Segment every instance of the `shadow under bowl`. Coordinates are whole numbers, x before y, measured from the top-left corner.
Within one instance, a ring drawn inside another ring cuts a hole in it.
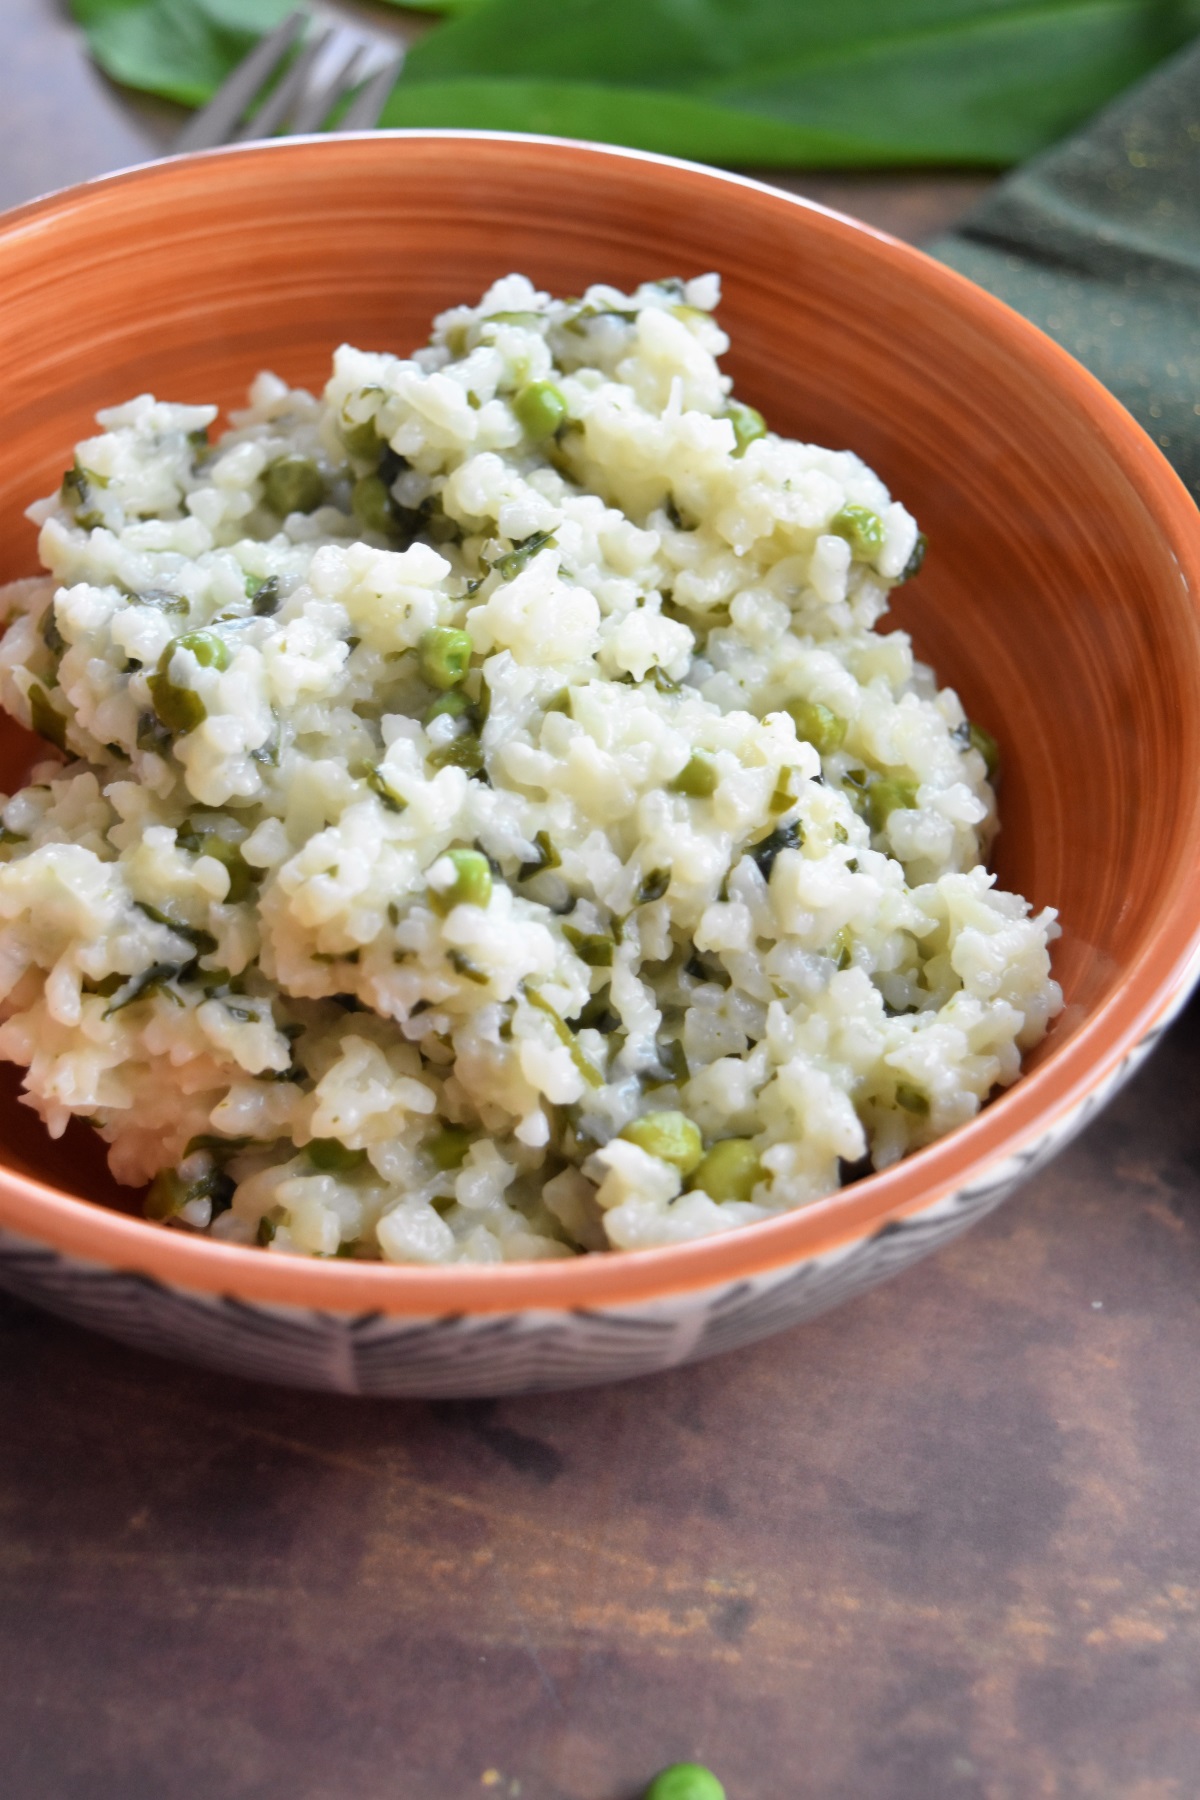
[[[1015,313],[915,251],[790,196],[731,176],[637,153],[532,138],[421,132],[278,142],[164,162],[56,195],[0,219],[0,329],[6,375],[0,458],[0,580],[36,572],[35,535],[22,509],[54,486],[97,409],[146,390],[170,400],[237,406],[259,368],[319,388],[339,342],[403,353],[426,338],[431,316],[517,269],[557,294],[718,269],[735,387],[781,433],[858,451],[918,518],[932,545],[924,572],[898,595],[892,619],[1000,742],[1005,765],[996,864],[1001,884],[1061,913],[1054,967],[1068,1005],[1019,1083],[967,1126],[897,1167],[783,1219],[683,1247],[544,1265],[426,1270],[275,1257],[161,1230],[134,1216],[84,1128],[51,1146],[8,1080],[0,1097],[0,1283],[128,1340],[272,1379],[385,1393],[479,1393],[590,1382],[664,1366],[766,1334],[865,1288],[968,1224],[1069,1135],[1119,1080],[1187,992],[1200,943],[1200,516],[1156,447],[1087,373]],[[31,742],[11,725],[0,739],[4,784],[18,783]]]

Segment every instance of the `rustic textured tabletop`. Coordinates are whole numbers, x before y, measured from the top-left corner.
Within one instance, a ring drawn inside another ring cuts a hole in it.
[[[683,1755],[711,1762],[734,1800],[1186,1800],[1200,1792],[1200,1402],[1200,1010],[1194,1005],[1112,1108],[999,1213],[932,1261],[816,1324],[709,1364],[607,1390],[488,1403],[380,1403],[269,1390],[153,1361],[0,1299],[0,1796],[26,1800],[632,1800],[654,1768]],[[5,0],[0,78],[0,204],[157,152],[175,119],[104,86],[51,0]],[[918,240],[952,221],[986,184],[975,177],[799,177],[786,184]]]

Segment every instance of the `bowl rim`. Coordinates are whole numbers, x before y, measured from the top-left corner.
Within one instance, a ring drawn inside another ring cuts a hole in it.
[[[1175,878],[1152,930],[1114,992],[1031,1072],[967,1123],[887,1170],[791,1213],[688,1243],[548,1262],[427,1267],[269,1255],[260,1250],[177,1233],[13,1171],[0,1168],[0,1229],[83,1261],[139,1274],[194,1293],[343,1314],[423,1318],[532,1311],[551,1314],[680,1299],[714,1287],[782,1274],[811,1257],[836,1252],[980,1183],[1002,1183],[1001,1167],[1030,1163],[1041,1145],[1066,1133],[1089,1097],[1116,1083],[1140,1044],[1180,1006],[1200,972],[1200,908],[1186,903],[1200,873],[1200,801],[1194,797],[1191,869]],[[754,178],[649,151],[538,134],[425,128],[275,139],[159,158],[52,191],[0,214],[0,242],[51,223],[126,186],[151,184],[199,162],[336,155],[339,147],[445,143],[530,149],[585,164],[600,156],[740,188],[756,202],[800,213],[821,237],[868,239],[887,268],[971,318],[984,335],[999,338],[1085,415],[1174,552],[1189,590],[1200,596],[1200,517],[1188,491],[1153,441],[1097,378],[1021,314],[933,257],[845,214]],[[1193,605],[1200,657],[1200,602]]]

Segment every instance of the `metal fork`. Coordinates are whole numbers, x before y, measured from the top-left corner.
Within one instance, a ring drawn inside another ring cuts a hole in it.
[[[337,23],[322,25],[310,36],[287,68],[288,57],[311,23],[310,14],[297,9],[257,45],[231,73],[212,98],[185,126],[172,146],[176,152],[192,151],[281,134],[298,135],[319,131],[339,103],[352,93],[351,105],[332,128],[336,132],[368,130],[376,124],[404,62],[404,47],[389,49]],[[286,70],[255,111],[250,110],[263,89],[281,69]]]

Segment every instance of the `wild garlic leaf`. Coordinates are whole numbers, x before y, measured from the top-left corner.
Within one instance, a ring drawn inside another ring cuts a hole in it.
[[[729,162],[793,163],[952,162],[1003,164],[1033,153],[1077,123],[1200,29],[1200,0],[1041,0],[839,0],[572,0],[494,0],[476,13],[450,22],[414,48],[384,119],[390,125],[433,123],[562,132]]]
[[[415,43],[380,123],[388,126],[468,127],[546,132],[620,143],[734,165],[973,164],[996,167],[1029,156],[1066,132],[1200,30],[1199,0],[865,0],[408,0],[423,10],[449,16]],[[295,0],[70,0],[98,61],[114,79],[192,104],[204,101],[260,34],[289,12]]]

